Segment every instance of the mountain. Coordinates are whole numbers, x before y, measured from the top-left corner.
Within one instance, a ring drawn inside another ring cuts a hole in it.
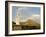
[[[40,24],[34,21],[34,20],[29,19],[25,22],[20,22],[20,25],[22,25],[22,29],[25,30],[36,29],[40,29]]]
[[[40,24],[30,19],[29,19],[25,22],[20,22],[21,25],[33,26],[39,26]]]

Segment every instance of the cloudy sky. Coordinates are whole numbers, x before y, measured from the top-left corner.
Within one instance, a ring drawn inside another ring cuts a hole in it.
[[[18,11],[18,16],[20,17],[20,20],[26,20],[27,18],[29,18],[29,17],[33,19],[33,18],[35,19],[39,17],[40,18],[40,7],[16,7],[16,6],[14,6],[12,7],[12,20],[15,21],[16,17]],[[35,18],[34,18],[35,17]]]

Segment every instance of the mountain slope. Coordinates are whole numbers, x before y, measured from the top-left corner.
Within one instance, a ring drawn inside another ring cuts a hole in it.
[[[40,26],[40,24],[35,22],[36,21],[34,21],[30,19],[29,19],[25,22],[20,22],[20,25],[31,26]]]

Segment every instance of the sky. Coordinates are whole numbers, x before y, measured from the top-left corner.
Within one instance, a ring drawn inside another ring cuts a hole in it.
[[[20,20],[24,20],[28,18],[28,17],[32,17],[32,15],[40,15],[40,7],[21,7],[13,6],[12,9],[12,20],[15,21],[17,13],[18,13],[18,15],[20,19]]]

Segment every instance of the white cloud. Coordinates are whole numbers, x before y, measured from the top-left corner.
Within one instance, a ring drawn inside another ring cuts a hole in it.
[[[17,13],[15,17],[12,17],[12,21],[16,22],[16,17],[17,15],[20,16],[18,15],[22,16],[20,14],[22,13],[20,11],[24,8],[18,8],[17,11]]]
[[[17,8],[19,9],[16,11],[20,13],[23,9],[24,10],[28,9],[24,7],[22,8]]]

